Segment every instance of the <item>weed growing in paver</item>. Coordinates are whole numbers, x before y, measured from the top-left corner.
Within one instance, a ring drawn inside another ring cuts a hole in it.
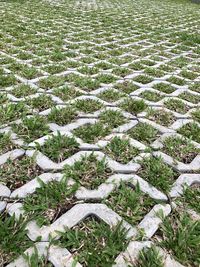
[[[51,97],[47,95],[40,95],[40,96],[32,98],[27,98],[25,102],[28,105],[33,109],[35,109],[40,112],[50,108],[54,106],[55,104]]]
[[[74,194],[77,189],[77,185],[75,184],[72,186],[68,186],[66,178],[59,181],[51,181],[46,184],[39,179],[40,187],[36,189],[35,193],[26,197],[23,202],[23,208],[27,216],[32,219],[36,220],[37,224],[40,226],[52,223],[63,214],[69,210],[74,205],[76,200]]]
[[[142,142],[148,145],[154,141],[158,138],[159,134],[158,130],[156,129],[152,126],[146,123],[143,123],[139,122],[136,126],[132,128],[127,132],[130,136],[132,138]]]
[[[103,99],[105,101],[110,102],[114,102],[125,96],[125,94],[118,92],[112,89],[108,90],[107,90],[99,94],[99,98]]]
[[[26,142],[29,143],[43,136],[43,135],[47,135],[50,131],[48,124],[47,126],[47,122],[46,118],[42,117],[38,115],[36,115],[32,117],[25,117],[23,118],[21,123],[19,124],[14,123],[12,126],[12,130],[20,137]]]
[[[166,217],[161,227],[161,231],[160,229],[159,234],[163,240],[158,244],[160,245],[171,253],[175,259],[186,266],[195,266],[195,267],[199,266],[200,258],[199,240],[200,222],[198,221],[194,221],[190,218],[188,214],[184,213],[182,214],[178,211],[173,213],[170,217]]]
[[[133,188],[123,183],[122,183],[118,189],[111,193],[107,199],[103,200],[104,205],[105,204],[113,210],[118,214],[126,221],[132,225],[134,225],[138,224],[141,220],[151,209],[155,204],[156,202],[148,196],[146,195],[140,190],[139,185],[137,185]]]
[[[16,221],[14,216],[10,217],[9,215],[4,212],[0,216],[0,261],[3,267],[4,266],[5,266],[19,256],[28,248],[33,245],[33,243],[27,236],[26,224],[26,220],[21,217]]]
[[[0,155],[1,155],[7,152],[17,148],[18,146],[13,143],[11,139],[11,134],[9,133],[0,133]]]
[[[0,112],[1,116],[0,119],[0,124],[3,124],[8,123],[15,120],[19,119],[23,117],[29,113],[30,113],[27,107],[24,103],[20,103],[14,104],[15,103],[10,103],[3,107],[2,105],[0,108]]]
[[[126,98],[120,105],[120,107],[126,111],[131,113],[133,114],[137,114],[145,110],[147,106],[143,100],[135,100],[130,98]]]
[[[189,111],[190,108],[182,101],[178,99],[170,98],[171,99],[167,99],[164,103],[164,104],[167,108],[176,112],[184,114]]]
[[[161,255],[159,254],[158,249],[154,246],[149,247],[151,248],[143,248],[140,252],[138,258],[133,266],[134,267],[164,267],[163,259]]]
[[[200,102],[200,96],[198,95],[192,94],[188,92],[183,92],[185,93],[182,93],[178,96],[181,98],[192,103],[197,104]]]
[[[48,115],[47,118],[49,122],[55,123],[61,126],[66,125],[69,123],[70,123],[76,119],[77,117],[77,110],[72,106],[65,106],[67,107],[60,108],[54,107]]]
[[[193,122],[189,122],[191,123],[188,123],[181,127],[177,132],[199,143],[200,143],[200,128],[197,123]]]
[[[127,121],[127,120],[120,111],[116,110],[107,110],[102,112],[101,112],[99,116],[100,122],[104,124],[107,124],[109,127],[114,128],[115,128],[121,125],[126,123]]]
[[[75,138],[66,136],[60,134],[60,132],[57,132],[57,135],[55,135],[51,137],[48,138],[43,145],[40,145],[38,142],[36,146],[38,150],[49,158],[53,161],[58,162],[58,163],[61,162],[67,158],[78,152],[79,145]]]
[[[82,93],[81,93],[77,90],[71,87],[70,87],[64,86],[66,87],[58,88],[54,89],[52,92],[54,95],[60,98],[62,99],[60,100],[66,101],[70,100],[82,95]]]
[[[139,162],[141,164],[141,168],[138,172],[138,175],[160,190],[166,193],[168,193],[171,187],[171,186],[178,177],[178,175],[172,168],[165,164],[161,158],[159,157],[147,157],[149,158],[145,158]]]
[[[170,94],[174,92],[174,91],[177,89],[172,86],[172,85],[165,83],[158,83],[154,85],[153,88],[162,92],[167,93],[165,94]]]
[[[82,186],[92,189],[94,189],[107,180],[107,179],[112,173],[112,171],[108,166],[104,157],[102,160],[98,160],[96,156],[92,154],[91,155],[82,157],[81,161],[76,161],[73,166],[65,165],[64,172],[64,177],[68,179],[72,179],[78,183]]]
[[[131,145],[129,140],[127,139],[123,139],[119,137],[114,137],[110,142],[105,148],[104,150],[106,154],[107,154],[112,158],[117,161],[123,164],[126,164],[131,161],[139,154],[139,150]]]
[[[114,263],[115,259],[120,252],[125,250],[128,244],[128,239],[126,238],[127,230],[122,227],[121,223],[114,227],[110,228],[111,227],[102,221],[99,222],[96,218],[92,218],[88,217],[84,222],[79,223],[79,225],[75,226],[71,229],[67,229],[67,232],[60,233],[61,237],[58,243],[61,246],[70,250],[73,255],[75,259],[75,264],[76,266],[76,261],[80,262],[84,266],[97,266],[101,267],[110,266]],[[80,243],[82,244],[80,248]]]
[[[103,106],[103,104],[99,101],[92,99],[79,99],[74,102],[74,106],[79,110],[85,113],[92,113],[102,108]]]
[[[194,146],[190,141],[190,140],[178,137],[177,137],[169,136],[171,137],[167,137],[163,142],[164,147],[163,147],[162,151],[171,156],[176,160],[181,161],[187,164],[191,162],[197,155],[199,153],[199,149]]]
[[[166,126],[170,126],[175,120],[175,118],[171,112],[168,112],[162,109],[161,108],[158,112],[158,110],[149,108],[147,111],[147,115],[148,119],[152,120],[161,125]]]
[[[13,190],[20,187],[28,181],[32,180],[38,176],[42,173],[40,169],[37,165],[35,161],[35,158],[23,157],[24,158],[14,160],[14,161],[9,159],[4,165],[0,166],[0,183],[4,184],[8,186],[10,190]]]
[[[107,126],[100,122],[96,122],[95,124],[86,124],[74,130],[73,132],[75,135],[83,140],[83,142],[89,143],[93,143],[97,142],[100,138],[104,137],[110,133],[111,132],[110,127]]]

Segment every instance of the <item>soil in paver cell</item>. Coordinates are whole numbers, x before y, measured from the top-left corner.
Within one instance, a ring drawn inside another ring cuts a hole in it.
[[[199,215],[199,190],[200,174],[198,168],[198,163],[200,152],[200,107],[199,27],[200,10],[198,5],[189,0],[145,0],[141,1],[95,0],[88,1],[66,0],[31,0],[0,1],[0,181],[0,236],[0,266],[6,266],[34,244],[26,235],[31,224],[25,225],[34,219],[41,231],[60,221],[67,212],[72,212],[82,206],[90,208],[98,205],[104,219],[108,215],[105,206],[113,212],[107,222],[114,220],[114,214],[118,215],[137,231],[137,241],[143,241],[146,229],[140,231],[138,225],[153,208],[162,208],[165,212],[156,212],[163,223],[157,225],[158,220],[147,223],[148,233],[156,233],[148,238],[154,242],[153,247],[142,249],[136,260],[129,265],[133,267],[164,267],[166,257],[161,257],[156,246],[161,247],[171,255],[173,259],[188,267],[199,266],[199,225],[196,221]],[[127,232],[120,223],[116,226],[107,224],[99,218],[90,217],[76,223],[71,229],[63,229],[64,233],[54,242],[59,246],[70,251],[75,263],[79,261],[83,266],[98,267],[111,267],[120,253],[126,250],[129,241],[126,237]],[[30,267],[53,267],[52,263],[33,249],[33,254],[25,259]],[[24,212],[19,220],[10,216],[7,204],[17,203],[11,207],[14,209],[21,203],[24,208]],[[177,197],[172,197],[179,181],[183,182],[183,192]],[[24,190],[31,190],[24,198],[9,199],[9,194],[24,193]],[[187,173],[196,180],[189,188],[185,186],[188,181]],[[174,209],[174,205],[158,205],[176,203],[178,214]],[[164,200],[155,202],[154,193],[156,198]],[[137,179],[139,184],[132,183]],[[170,206],[173,210],[168,214]],[[34,184],[40,185],[34,189]],[[33,158],[29,157],[33,153]]]

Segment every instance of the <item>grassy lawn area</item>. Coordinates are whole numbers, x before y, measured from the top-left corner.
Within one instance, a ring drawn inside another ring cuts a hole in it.
[[[0,267],[115,267],[165,267],[167,256],[171,255],[172,267],[179,263],[186,267],[200,267],[200,83],[200,31],[200,5],[188,0],[123,0],[7,0],[0,3]],[[147,240],[151,246],[142,245],[138,252],[129,251],[131,242],[139,242],[144,245]],[[120,266],[119,255],[128,250],[131,258]]]

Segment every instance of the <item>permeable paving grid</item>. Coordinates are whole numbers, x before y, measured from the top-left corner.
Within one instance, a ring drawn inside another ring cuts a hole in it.
[[[140,0],[81,0],[46,0],[40,1],[10,0],[0,2],[0,185],[0,266],[19,267],[86,267],[131,267],[161,267],[200,266],[200,84],[200,5],[193,3],[189,0]]]

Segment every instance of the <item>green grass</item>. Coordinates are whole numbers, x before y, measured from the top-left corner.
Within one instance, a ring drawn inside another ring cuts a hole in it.
[[[200,108],[197,108],[196,110],[191,113],[193,119],[200,123]]]
[[[34,158],[25,157],[21,157],[23,158],[14,160],[8,160],[5,164],[0,167],[0,181],[1,183],[6,185],[12,190],[13,190],[20,187],[27,182],[35,178],[41,174],[42,172],[38,166],[37,165]]]
[[[158,130],[154,128],[150,125],[146,123],[139,122],[137,125],[130,129],[127,133],[128,133],[130,137],[148,145],[154,141],[158,138],[159,134]]]
[[[23,105],[25,104],[21,102],[16,104],[12,103],[7,104],[5,107],[1,106],[0,109],[0,113],[1,115],[0,120],[0,124],[3,124],[8,123],[15,120],[19,119],[30,113],[27,107],[27,106]]]
[[[170,94],[176,90],[177,89],[172,86],[172,85],[165,83],[161,83],[163,82],[159,83],[158,83],[153,86],[153,88],[167,94]]]
[[[123,164],[126,164],[131,161],[139,154],[139,150],[131,145],[128,139],[123,139],[119,137],[114,137],[110,142],[104,149],[105,153],[115,160]]]
[[[150,108],[147,111],[147,115],[148,119],[152,120],[158,124],[168,127],[169,126],[175,121],[175,117],[174,116],[171,112],[166,112],[168,111],[162,110],[162,109],[158,111],[158,110]]]
[[[194,184],[190,187],[185,187],[184,190],[183,196],[178,199],[177,200],[181,206],[181,203],[188,208],[193,210],[198,213],[200,213],[200,207],[199,203],[200,195],[200,188],[198,184]]]
[[[103,100],[109,102],[114,102],[125,96],[125,94],[118,92],[117,92],[112,89],[108,90],[107,90],[99,94],[99,97]]]
[[[5,153],[14,149],[18,148],[18,146],[13,143],[11,139],[11,134],[9,133],[0,133],[0,155],[4,154]]]
[[[106,124],[110,127],[112,128],[116,128],[121,125],[124,124],[128,121],[123,115],[120,111],[116,110],[107,110],[102,112],[101,112],[99,116],[100,122],[104,124]]]
[[[174,158],[175,160],[180,161],[181,161],[186,164],[190,163],[199,152],[199,149],[194,146],[190,141],[191,140],[181,138],[179,137],[175,137],[171,136],[173,137],[168,137],[164,140],[163,144],[164,146],[162,150],[167,154]]]
[[[186,84],[185,80],[181,78],[174,76],[173,76],[169,78],[168,77],[167,81],[176,85],[183,86]]]
[[[151,209],[156,203],[156,202],[147,195],[146,195],[140,190],[139,185],[137,185],[133,187],[129,186],[128,184],[122,183],[119,188],[112,192],[107,199],[103,200],[104,205],[105,204],[113,210],[119,215],[126,221],[130,224],[134,226],[138,224],[143,218]]]
[[[36,110],[40,112],[50,108],[54,106],[55,104],[51,97],[48,95],[43,94],[37,97],[31,98],[27,98],[25,102],[29,107]]]
[[[28,267],[53,267],[53,264],[49,262],[47,256],[46,257],[42,256],[40,256],[36,247],[34,247],[34,253],[30,254],[32,255],[25,254],[27,255],[23,255],[23,256],[25,260],[28,265]]]
[[[166,107],[167,108],[171,110],[179,113],[184,114],[189,111],[189,107],[184,103],[181,100],[177,99],[169,98],[171,99],[166,100],[164,103],[164,104]]]
[[[59,181],[51,181],[46,184],[39,179],[40,187],[36,189],[35,193],[26,197],[23,202],[23,208],[27,217],[32,220],[36,220],[38,226],[46,225],[52,223],[71,208],[72,208],[76,200],[74,194],[77,189],[77,185],[75,184],[72,186],[68,186],[66,178]]]
[[[139,75],[135,77],[134,80],[135,81],[142,84],[147,84],[153,81],[153,80],[150,76],[146,75]]]
[[[91,99],[79,99],[74,102],[74,106],[80,111],[84,112],[85,113],[92,113],[102,108],[103,106],[103,104],[99,101]]]
[[[197,123],[193,122],[189,122],[191,123],[188,123],[181,127],[177,132],[190,139],[192,139],[192,140],[197,142],[200,143],[200,128]]]
[[[150,91],[146,91],[148,90],[145,91],[140,94],[140,97],[142,97],[147,100],[150,101],[156,102],[160,101],[163,97],[158,93]]]
[[[89,218],[79,224],[71,229],[66,229],[66,232],[61,233],[61,239],[57,243],[64,248],[67,247],[73,255],[75,259],[74,263],[78,261],[84,266],[100,266],[98,267],[113,266],[115,259],[121,251],[125,250],[128,244],[126,237],[127,230],[124,229],[120,223],[116,226],[111,228],[105,223],[101,221],[100,222],[94,218]]]
[[[62,99],[60,100],[66,101],[70,100],[82,95],[82,93],[81,93],[77,90],[71,87],[69,87],[65,86],[61,88],[57,88],[52,91],[53,95],[57,96],[58,97]]]
[[[104,157],[102,160],[97,160],[96,155],[95,157],[92,153],[91,155],[82,157],[81,161],[76,161],[73,166],[66,165],[64,169],[64,176],[68,179],[70,178],[74,180],[82,186],[89,187],[90,189],[94,189],[104,182],[106,181],[106,180],[112,173],[111,169],[109,169],[106,162]]]
[[[17,84],[17,80],[14,75],[10,74],[0,74],[0,87],[4,87],[2,88],[12,86],[16,84]]]
[[[42,117],[38,115],[36,115],[32,117],[25,117],[22,119],[22,123],[18,124],[16,124],[16,123],[12,125],[12,130],[21,138],[26,142],[29,143],[43,136],[43,135],[47,135],[50,131],[48,124],[47,126],[47,121],[45,117]]]
[[[36,144],[36,148],[42,153],[52,160],[53,161],[57,162],[61,162],[71,156],[77,152],[78,152],[79,145],[75,139],[76,138],[65,136],[60,134],[60,132],[57,132],[57,134],[48,138],[43,145],[41,145],[38,143]]]
[[[136,261],[136,264],[133,264],[134,267],[164,267],[164,264],[162,256],[159,254],[158,249],[154,246],[149,247],[151,248],[143,248],[139,253],[139,255]]]
[[[101,122],[97,122],[93,124],[86,124],[82,126],[81,126],[73,131],[74,135],[82,139],[84,141],[82,142],[90,143],[94,143],[101,139],[101,138],[106,136],[107,135],[111,133],[110,127],[109,127],[105,125]]]
[[[11,91],[12,95],[13,95],[18,98],[29,96],[29,95],[34,94],[38,91],[37,90],[26,84],[21,84],[23,85],[20,85],[16,87]]]
[[[0,126],[3,132],[4,124],[11,126],[15,134],[28,143],[51,133],[48,126],[53,123],[64,129],[68,125],[91,115],[98,114],[96,124],[89,123],[71,131],[75,136],[92,145],[117,131],[123,131],[130,138],[137,140],[148,147],[144,152],[153,152],[152,143],[162,135],[160,131],[148,124],[148,120],[168,129],[178,119],[173,114],[173,110],[183,115],[188,114],[195,121],[177,129],[187,141],[168,139],[160,151],[172,156],[176,165],[177,160],[188,163],[200,152],[190,143],[190,139],[200,142],[197,124],[200,120],[200,114],[198,106],[200,89],[197,75],[200,71],[198,60],[200,54],[198,25],[199,19],[199,9],[191,0],[161,1],[163,0],[146,1],[127,0],[121,1],[114,0],[82,1],[39,1],[10,0],[0,2],[0,65]],[[91,235],[90,224],[81,230],[78,224],[72,231],[77,227],[83,234],[82,242],[77,236],[72,240],[77,240],[77,246],[62,245],[71,251],[74,257],[81,261],[84,267],[110,267],[119,253],[125,249],[122,239],[111,236],[105,227],[99,228],[99,234]],[[21,157],[16,160],[10,160],[0,166],[0,181],[12,191],[31,181],[43,172],[35,162],[25,157]],[[81,159],[67,170],[67,178],[74,178],[78,186],[82,185],[89,189],[95,189],[113,174],[105,163],[94,159]],[[167,195],[178,174],[166,164],[157,160],[147,163],[144,159],[144,168],[139,168],[143,173],[143,178]],[[143,205],[148,197],[135,194],[135,187],[131,188],[128,182],[128,193],[121,199],[115,190],[115,196],[121,205],[119,209],[112,203],[112,209],[120,213],[122,208],[127,219],[134,220],[139,214],[141,221],[148,210],[148,205]],[[46,142],[40,149],[55,162],[59,162],[79,151],[79,146],[75,139],[57,137]],[[49,184],[51,188],[48,197],[46,188],[37,200],[38,190],[34,197],[38,209],[49,204],[43,218],[49,220],[48,224],[56,220],[55,210],[58,205],[54,203],[58,193],[59,203],[66,203],[68,198],[57,184]],[[124,139],[110,138],[106,154],[120,162],[125,164],[133,159],[139,152]],[[144,251],[138,262],[138,266],[162,266],[161,261],[154,249]],[[195,209],[198,203],[198,190],[193,185],[185,200],[180,197],[181,207]],[[30,267],[46,267],[51,265],[46,257],[39,257],[36,252],[28,259]],[[0,136],[0,152],[4,153],[15,148],[9,136]],[[136,215],[128,217],[131,205],[136,204]],[[163,109],[157,108],[159,99],[163,100]],[[183,85],[184,90],[178,95],[178,87]],[[125,111],[135,116],[130,118],[123,114]],[[60,206],[57,211],[61,208],[59,216],[65,212]],[[62,101],[59,105],[54,97]],[[138,201],[132,203],[132,196]],[[9,243],[13,234],[11,228]],[[147,104],[147,100],[152,101],[152,105]],[[187,264],[184,266],[193,266],[193,263]],[[156,111],[149,111],[150,106]],[[69,203],[74,204],[73,200],[69,199]],[[102,104],[102,99],[108,104]],[[191,103],[185,104],[185,99]],[[124,200],[128,196],[131,200]],[[36,207],[30,203],[29,207]],[[12,99],[12,94],[17,100]],[[84,96],[82,101],[80,96]],[[167,108],[168,112],[163,112]],[[139,123],[133,127],[134,123]]]
[[[20,218],[20,219],[16,221],[14,216],[11,217],[5,212],[0,215],[0,257],[2,266],[5,266],[12,261],[22,254],[26,249],[33,245],[33,243],[27,236],[26,224],[26,220],[21,217]]]
[[[140,161],[141,167],[138,172],[137,174],[152,185],[153,186],[162,191],[165,193],[168,193],[172,185],[178,177],[178,173],[175,172],[172,168],[165,164],[161,158],[159,157],[149,157]]]
[[[61,108],[53,107],[50,113],[48,114],[47,119],[49,122],[59,124],[57,125],[63,126],[68,124],[75,120],[77,117],[77,110],[72,106],[68,106]]]
[[[200,82],[196,81],[198,82],[195,82],[189,86],[189,89],[196,92],[200,93]]]
[[[198,104],[200,100],[200,96],[199,95],[195,95],[188,92],[183,92],[185,93],[182,93],[178,96],[181,98],[194,104]]]
[[[131,98],[126,98],[120,105],[120,107],[124,110],[133,114],[137,114],[145,110],[147,106],[143,100],[135,100]]]
[[[162,239],[160,243],[161,246],[166,249],[171,253],[173,257],[185,266],[192,266],[197,267],[200,263],[200,239],[199,241],[200,221],[194,221],[185,213],[181,214],[175,211],[171,216],[166,218],[161,226],[161,231],[160,229],[159,235],[161,235]]]
[[[8,98],[7,93],[0,93],[0,104],[3,104],[8,103],[9,99]]]
[[[138,88],[139,90],[139,87],[131,82],[129,81],[124,81],[123,83],[119,83],[115,85],[115,88],[127,94],[129,94],[137,90]]]
[[[40,79],[39,84],[40,87],[46,90],[47,90],[57,87],[64,85],[65,81],[64,77],[53,76],[49,76],[51,77],[45,78]]]

